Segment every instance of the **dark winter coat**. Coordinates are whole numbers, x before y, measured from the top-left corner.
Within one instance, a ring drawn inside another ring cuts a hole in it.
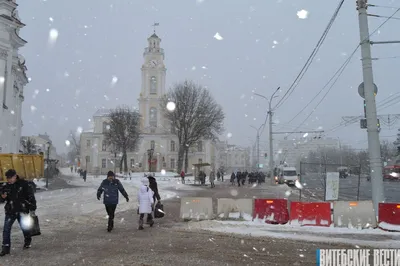
[[[153,198],[158,200],[159,202],[161,199],[161,198],[159,194],[158,187],[157,183],[155,178],[151,176],[148,176],[149,184],[150,189],[154,192]]]
[[[122,184],[118,179],[114,179],[110,180],[108,179],[104,179],[106,180],[103,180],[97,191],[97,198],[100,199],[102,193],[104,192],[103,201],[104,205],[115,205],[119,203],[119,192],[127,199],[128,199],[128,195],[125,190]]]
[[[6,214],[29,213],[29,211],[35,211],[37,207],[36,205],[36,201],[34,193],[34,189],[30,183],[24,180],[18,178],[16,182],[12,184],[7,183],[2,186],[1,190],[1,194],[7,193],[7,197],[4,199],[0,197],[1,202],[6,202],[4,209]]]

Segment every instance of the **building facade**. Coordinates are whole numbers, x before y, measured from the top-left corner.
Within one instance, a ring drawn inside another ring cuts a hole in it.
[[[250,148],[245,148],[230,144],[226,142],[218,142],[216,145],[218,151],[217,154],[217,158],[216,165],[219,166],[215,169],[220,169],[226,173],[230,173],[236,171],[251,171],[250,156]]]
[[[25,58],[18,54],[19,48],[23,47],[27,42],[19,36],[20,29],[25,26],[20,20],[18,16],[16,0],[0,0],[0,153],[18,153],[20,146],[21,130],[23,125],[21,117],[22,109],[22,104],[24,100],[24,86],[29,82],[26,74]]]
[[[173,172],[178,172],[182,169],[177,169],[179,144],[177,137],[174,133],[175,132],[168,120],[164,118],[163,113],[160,109],[161,97],[165,95],[166,75],[165,56],[163,48],[161,48],[161,40],[155,33],[147,39],[148,45],[145,49],[143,54],[144,60],[141,70],[141,91],[138,100],[139,111],[142,118],[140,126],[141,134],[141,141],[137,151],[128,152],[127,156],[129,170],[138,172],[149,171],[151,166],[151,171],[161,171],[162,169]],[[93,129],[83,132],[80,139],[81,147],[81,166],[89,172],[105,173],[112,168],[120,172],[119,165],[121,155],[117,152],[112,151],[112,147],[107,146],[104,133],[109,127],[110,109],[101,109],[96,112],[93,117]],[[212,141],[202,140],[194,147],[190,147],[188,157],[190,172],[193,170],[193,164],[200,163],[209,163],[211,166],[206,171],[216,167],[215,161],[217,157],[215,145]],[[152,160],[149,160],[148,151],[153,150]]]
[[[302,159],[304,162],[310,151],[317,151],[324,148],[339,148],[339,144],[340,144],[338,139],[325,138],[315,137],[306,138],[287,140],[280,140],[276,151],[278,160],[274,162],[277,164],[285,163],[289,166],[298,167]]]

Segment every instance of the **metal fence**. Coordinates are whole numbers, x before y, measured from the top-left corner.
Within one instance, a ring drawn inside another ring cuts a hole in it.
[[[326,201],[326,188],[327,172],[340,172],[341,168],[346,167],[348,175],[339,177],[339,196],[338,200],[360,200],[360,196],[363,198],[367,197],[364,192],[366,186],[364,183],[368,181],[363,174],[361,165],[348,165],[321,163],[300,162],[300,183],[304,186],[299,191],[299,201]]]

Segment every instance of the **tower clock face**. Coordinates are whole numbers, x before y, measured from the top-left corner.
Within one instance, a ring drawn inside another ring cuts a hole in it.
[[[158,64],[157,60],[152,60],[149,62],[149,66],[153,68],[157,66]]]

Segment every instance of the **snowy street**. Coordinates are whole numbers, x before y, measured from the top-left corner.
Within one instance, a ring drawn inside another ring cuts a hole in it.
[[[352,248],[373,245],[373,240],[382,243],[391,239],[394,241],[400,235],[385,233],[368,235],[342,229],[308,228],[299,228],[259,224],[253,222],[209,221],[182,223],[179,218],[180,196],[227,197],[282,197],[289,194],[287,186],[268,187],[265,183],[260,187],[247,186],[243,187],[231,187],[227,182],[223,183],[217,182],[217,187],[213,189],[180,184],[177,178],[165,176],[157,178],[166,213],[165,218],[157,219],[154,228],[145,227],[144,231],[137,231],[137,221],[135,192],[140,181],[139,176],[135,176],[130,180],[121,180],[130,197],[130,202],[126,203],[123,197],[117,209],[115,228],[111,233],[106,232],[106,216],[103,204],[96,199],[95,192],[103,177],[96,178],[89,176],[86,183],[74,173],[73,176],[62,175],[69,188],[39,192],[36,195],[38,203],[37,213],[41,223],[42,235],[34,238],[33,247],[26,251],[22,251],[22,234],[16,224],[13,229],[11,255],[1,258],[0,265],[12,266],[23,265],[178,265],[312,265],[315,261],[315,249],[320,248]],[[264,261],[267,253],[273,260]],[[332,234],[340,234],[334,240]],[[328,239],[332,244],[323,243]]]

